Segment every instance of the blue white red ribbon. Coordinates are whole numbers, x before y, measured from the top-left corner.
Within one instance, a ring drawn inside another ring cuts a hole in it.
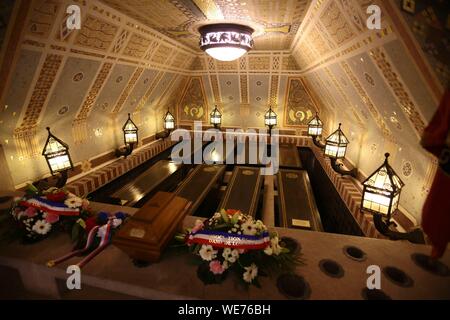
[[[102,251],[110,244],[112,232],[112,220],[109,220],[106,225],[106,232],[102,235],[101,240],[99,246],[83,259],[78,263],[76,264],[80,269],[96,256]],[[100,227],[96,226],[89,232],[86,244],[84,248],[77,250],[75,250],[60,258],[53,260],[48,261],[47,264],[48,267],[52,267],[73,257],[77,255],[82,254],[89,250],[92,245]]]
[[[214,247],[223,248],[246,249],[254,250],[265,249],[270,243],[270,237],[268,232],[264,232],[259,236],[244,235],[240,234],[211,230],[201,230],[193,233],[190,233],[187,237],[186,242],[188,245],[193,244],[203,244],[210,245]]]
[[[47,199],[40,197],[36,197],[20,202],[20,206],[32,207],[36,209],[44,211],[53,214],[65,216],[78,216],[80,212],[78,208],[69,208],[63,203],[51,201]]]

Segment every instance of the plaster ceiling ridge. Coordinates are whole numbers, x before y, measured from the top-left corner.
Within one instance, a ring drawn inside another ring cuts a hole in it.
[[[300,26],[298,29],[296,34],[291,44],[289,51],[291,52],[295,51],[295,49],[302,41],[305,36],[309,33],[308,31],[312,27],[322,11],[326,6],[322,3],[329,0],[322,1],[324,0],[312,0],[308,8]]]
[[[332,64],[341,62],[341,61],[349,59],[357,55],[383,46],[390,42],[398,39],[395,33],[393,33],[391,26],[387,26],[384,30],[380,30],[380,34],[388,34],[381,37],[374,37],[373,32],[368,31],[359,35],[344,45],[336,49],[331,51],[310,65],[302,69],[301,72],[304,75],[320,70]]]

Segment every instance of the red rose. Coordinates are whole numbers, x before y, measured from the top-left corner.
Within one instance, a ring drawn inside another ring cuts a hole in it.
[[[65,192],[62,191],[57,193],[51,194],[47,194],[46,196],[48,200],[56,202],[63,202],[65,201],[67,196]]]
[[[226,212],[227,214],[232,216],[233,215],[238,212],[239,212],[239,210],[231,209],[227,209]]]
[[[86,232],[89,233],[97,224],[96,217],[92,217],[88,218],[85,222],[86,226]]]

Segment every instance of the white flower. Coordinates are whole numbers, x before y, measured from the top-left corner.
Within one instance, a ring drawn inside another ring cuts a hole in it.
[[[282,248],[279,244],[279,238],[276,236],[270,239],[270,245],[263,251],[268,255],[273,255],[271,254],[278,255],[281,253]]]
[[[264,249],[264,253],[270,256],[271,254],[272,256],[273,252],[271,245],[269,245]]]
[[[229,248],[225,248],[223,251],[222,256],[224,257],[225,261],[232,263],[236,262],[239,256],[239,254],[238,250]]]
[[[200,248],[199,253],[202,259],[206,261],[210,261],[217,257],[217,252],[219,251],[212,249],[214,248],[210,245],[202,245],[201,250]]]
[[[221,218],[221,214],[218,212],[217,212],[213,215],[213,219],[217,220]]]
[[[72,197],[67,198],[64,203],[67,207],[72,208],[78,208],[82,206],[82,199],[78,197],[74,196]]]
[[[255,224],[250,220],[242,224],[241,228],[244,235],[254,235],[257,233],[257,229]]]
[[[114,218],[112,221],[112,225],[115,229],[116,228],[122,224],[122,219],[120,219]]]
[[[51,229],[51,224],[46,222],[45,220],[39,220],[33,225],[32,229],[35,233],[43,235],[47,234]]]
[[[243,278],[247,283],[251,283],[258,273],[258,268],[253,262],[249,267],[245,267],[245,271],[246,270],[243,274]]]

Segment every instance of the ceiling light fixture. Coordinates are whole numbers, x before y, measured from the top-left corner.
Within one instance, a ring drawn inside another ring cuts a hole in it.
[[[199,28],[200,36],[200,48],[213,58],[222,61],[232,61],[241,57],[253,48],[253,42],[252,35],[254,31],[251,27],[238,24],[226,23],[221,23],[219,24],[215,24],[205,25]]]

